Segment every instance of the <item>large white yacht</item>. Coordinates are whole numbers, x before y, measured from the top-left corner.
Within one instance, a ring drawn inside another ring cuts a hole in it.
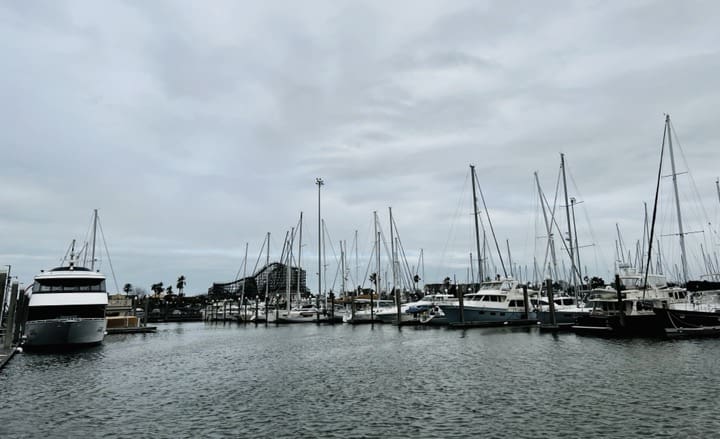
[[[86,345],[102,343],[106,330],[106,319],[105,314],[108,301],[104,275],[83,267],[78,267],[71,261],[69,265],[42,272],[35,277],[29,304],[28,315],[25,325],[25,346],[32,347]]]

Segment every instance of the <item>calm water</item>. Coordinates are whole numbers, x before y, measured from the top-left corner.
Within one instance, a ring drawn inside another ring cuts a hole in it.
[[[109,335],[102,346],[79,352],[62,354],[18,354],[0,374],[0,437],[171,437],[558,437],[710,437],[720,435],[720,371],[720,340],[607,340],[564,334],[555,336],[528,329],[503,328],[462,330],[399,328],[391,326],[241,326],[230,324],[160,324],[156,334]]]

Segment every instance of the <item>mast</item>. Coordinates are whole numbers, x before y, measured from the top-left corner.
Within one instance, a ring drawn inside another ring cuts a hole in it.
[[[343,241],[341,240],[339,244],[340,244],[340,248],[341,256],[340,260],[341,264],[341,283],[342,295],[344,296],[346,288],[345,281],[345,249],[343,245]]]
[[[672,176],[676,206],[680,243],[681,255],[681,259],[683,282],[687,283],[688,277],[687,263],[686,256],[685,239],[682,220],[679,196],[677,181],[677,176],[672,143],[670,116],[666,114],[666,125],[668,144],[671,164]]]
[[[377,269],[375,278],[376,290],[378,297],[378,301],[380,298],[380,273],[381,269],[380,254],[380,233],[378,230],[378,226],[377,213],[378,212],[374,211],[374,231],[376,242],[376,255]],[[374,320],[374,314],[373,293],[370,294],[370,300],[371,322]]]
[[[481,284],[483,277],[483,273],[481,253],[480,249],[479,226],[477,200],[475,178],[475,169],[474,165],[470,165],[471,170],[472,184],[473,200],[474,216],[475,230],[476,246],[478,258],[478,271],[479,281]]]
[[[291,269],[292,257],[292,253],[294,234],[295,232],[293,227],[290,234],[290,240],[288,243],[288,247],[289,249],[287,257],[286,278],[286,310],[289,314],[291,307],[291,278],[292,274]]]
[[[97,226],[98,217],[98,213],[97,209],[94,209],[94,219],[92,239],[92,250],[91,257],[92,255],[91,264],[91,271],[94,271],[95,259],[96,236]]]
[[[581,287],[583,284],[583,279],[581,270],[582,264],[581,266],[580,258],[578,236],[576,226],[574,207],[576,203],[576,199],[573,197],[570,198],[572,214],[573,230],[575,238],[575,254],[577,261],[576,267],[578,272],[578,276]]]
[[[267,316],[268,310],[267,306],[268,302],[269,286],[270,275],[269,270],[269,256],[270,236],[270,232],[267,232],[266,260],[265,271],[265,277],[266,275],[265,284],[265,307],[266,323],[267,321]]]
[[[396,285],[396,268],[395,264],[396,260],[395,248],[394,235],[393,219],[392,212],[392,208],[389,206],[390,228],[391,254],[392,276],[392,291],[394,292]]]
[[[318,291],[316,297],[316,309],[320,309],[320,297],[322,285],[321,281],[323,276],[321,275],[322,269],[321,246],[322,233],[321,226],[321,188],[324,183],[323,178],[316,178],[316,183],[318,187]],[[319,323],[319,313],[317,318]]]
[[[509,239],[506,239],[506,243],[508,256],[508,261],[510,268],[511,277],[515,278],[514,277],[513,264],[512,265],[511,253],[509,243]]]
[[[301,272],[302,274],[301,264],[302,237],[303,212],[301,212],[300,215],[299,231],[298,248],[297,274],[297,303],[300,304],[301,300],[301,292],[300,288],[301,280]]]
[[[359,267],[358,246],[358,232],[356,229],[354,238],[355,244],[355,267],[356,275],[355,279],[358,284],[358,289],[360,284],[359,271]],[[359,294],[359,290],[355,292]]]
[[[561,152],[561,168],[562,172],[564,193],[566,212],[567,224],[568,232],[569,254],[571,262],[571,274],[572,284],[575,290],[577,289],[574,252],[573,241],[573,236],[570,217],[570,205],[568,197],[567,188],[565,164],[564,154]],[[575,291],[577,297],[577,290],[576,293]]]
[[[247,259],[248,249],[249,243],[246,242],[245,256],[243,264],[243,282],[241,294],[241,304],[244,304],[245,289],[246,279],[246,273]],[[245,321],[247,317],[247,316],[243,315],[243,320]]]

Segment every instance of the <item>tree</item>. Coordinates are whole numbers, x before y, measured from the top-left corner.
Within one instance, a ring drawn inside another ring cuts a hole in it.
[[[160,283],[156,283],[151,286],[151,289],[154,293],[155,297],[159,297],[160,295],[164,290],[163,282],[158,282]]]
[[[124,291],[126,295],[128,295],[133,291],[133,287],[132,284],[128,283],[126,283],[123,288],[123,292]]]
[[[178,294],[180,297],[184,296],[184,295],[183,291],[186,284],[186,279],[184,275],[182,275],[177,279],[177,283],[176,286],[179,292]]]

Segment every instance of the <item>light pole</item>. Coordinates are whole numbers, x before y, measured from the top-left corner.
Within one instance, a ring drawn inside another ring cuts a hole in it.
[[[321,280],[322,265],[321,250],[321,241],[322,237],[321,222],[321,187],[325,184],[322,178],[318,177],[315,181],[318,187],[318,291],[316,296],[316,300],[317,320],[319,324],[320,318],[320,306]]]

